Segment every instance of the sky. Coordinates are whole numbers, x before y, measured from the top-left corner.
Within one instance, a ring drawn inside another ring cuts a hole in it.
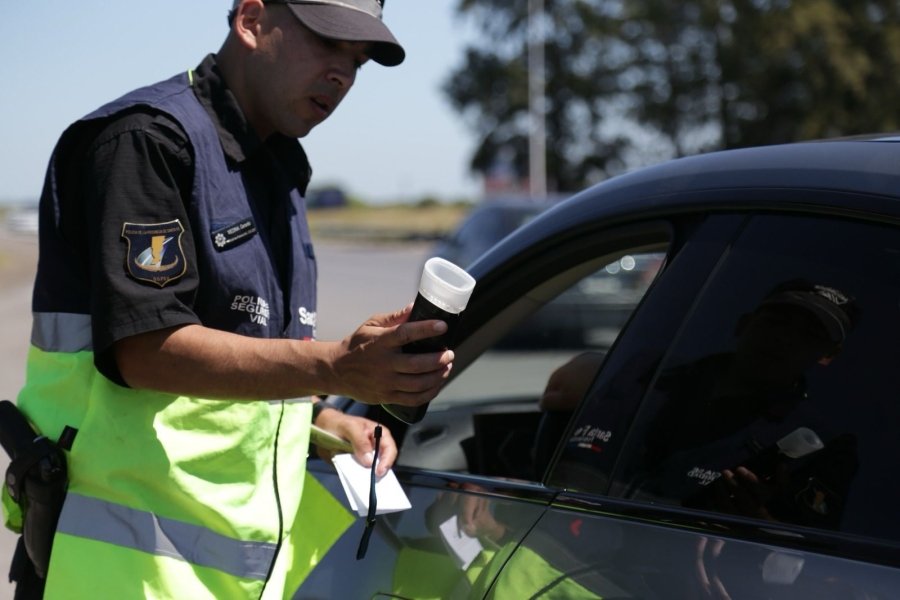
[[[207,53],[218,51],[227,32],[226,16],[232,0],[158,0],[148,3],[129,2],[44,0],[40,2],[12,2],[5,8],[0,30],[0,202],[36,200],[40,193],[47,162],[60,133],[73,121],[134,88],[159,81],[199,64]],[[475,39],[474,26],[455,15],[456,0],[388,0],[383,18],[408,54],[401,67],[386,68],[371,62],[363,67],[352,90],[332,116],[301,140],[314,168],[312,187],[339,184],[351,195],[369,203],[409,202],[432,196],[445,201],[478,198],[482,186],[466,166],[478,140],[439,91],[449,73],[461,63],[466,42]]]

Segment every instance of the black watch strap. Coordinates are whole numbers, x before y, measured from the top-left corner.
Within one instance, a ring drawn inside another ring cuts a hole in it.
[[[312,411],[312,423],[315,423],[322,412],[330,409],[337,410],[335,407],[326,401],[320,401],[313,403]]]

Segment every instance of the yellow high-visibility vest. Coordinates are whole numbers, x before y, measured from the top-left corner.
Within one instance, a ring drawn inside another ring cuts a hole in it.
[[[53,545],[45,599],[56,598],[288,598],[354,518],[319,484],[305,474],[312,406],[307,402],[259,402],[209,400],[126,389],[112,383],[95,370],[92,352],[48,352],[32,346],[29,354],[26,383],[17,400],[20,408],[45,436],[56,440],[67,425],[79,430],[68,456],[70,486]],[[329,518],[300,518],[302,511],[312,512],[317,505],[332,513]],[[305,502],[300,502],[306,480],[312,492]]]

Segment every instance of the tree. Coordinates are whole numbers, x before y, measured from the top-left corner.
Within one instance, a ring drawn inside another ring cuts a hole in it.
[[[548,177],[559,191],[572,191],[630,168],[702,151],[894,130],[898,128],[900,97],[900,17],[896,3],[884,0],[695,0],[545,0]],[[470,121],[481,141],[471,161],[472,169],[485,174],[499,157],[508,157],[520,175],[527,176],[528,154],[527,0],[460,0],[458,12],[478,22],[486,41],[467,49],[463,64],[447,80],[443,89],[455,108]]]

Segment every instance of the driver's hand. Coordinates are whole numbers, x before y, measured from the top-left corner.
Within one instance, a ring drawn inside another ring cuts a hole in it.
[[[361,464],[367,467],[371,466],[374,455],[375,443],[374,431],[378,423],[362,417],[347,415],[336,408],[322,411],[314,424],[350,442],[354,450],[354,455]],[[398,454],[397,446],[388,428],[382,424],[382,434],[379,447],[379,458],[376,474],[380,476],[385,474],[392,466]],[[318,455],[324,460],[330,463],[332,458],[339,452],[324,449],[317,447]]]

